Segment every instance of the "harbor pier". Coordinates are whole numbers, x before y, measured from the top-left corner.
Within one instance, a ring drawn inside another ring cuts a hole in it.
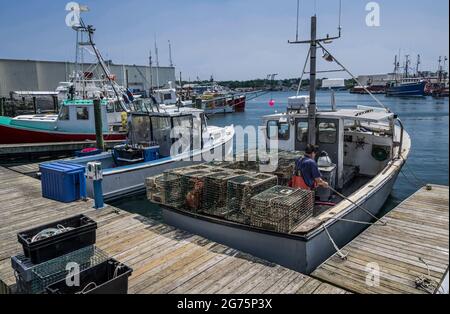
[[[65,204],[43,198],[39,180],[0,167],[0,200],[1,204],[0,219],[0,293],[15,293],[16,283],[10,257],[21,253],[21,248],[17,240],[17,233],[30,228],[79,214],[83,214],[93,219],[98,223],[97,237],[97,247],[109,255],[134,269],[129,281],[129,294],[153,294],[170,293],[191,294],[195,293],[208,294],[255,294],[264,293],[277,294],[281,293],[290,294],[344,294],[348,292],[305,275],[253,257],[233,249],[141,216],[129,213],[110,206],[102,210],[94,210],[92,201],[80,201],[69,204]]]

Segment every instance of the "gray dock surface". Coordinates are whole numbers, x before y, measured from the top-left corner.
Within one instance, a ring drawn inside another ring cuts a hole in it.
[[[336,254],[320,266],[311,276],[354,293],[403,294],[414,294],[435,293],[439,292],[437,288],[448,273],[449,257],[449,188],[442,186],[433,186],[430,192],[424,187],[402,203],[383,218],[387,226],[378,223],[372,226],[341,250],[349,256],[344,261]],[[431,286],[426,289],[416,287],[416,279],[430,278]]]
[[[97,239],[97,247],[111,256],[133,268],[134,272],[129,281],[129,293],[141,294],[170,293],[193,294],[265,293],[302,294],[345,294],[347,291],[294,271],[261,260],[227,247],[149,219],[110,207],[99,211],[93,210],[91,201],[65,204],[42,198],[40,181],[4,168],[0,168],[0,293],[12,293],[15,288],[15,279],[11,265],[10,257],[21,253],[21,247],[17,241],[17,233],[30,228],[83,213],[98,222]]]

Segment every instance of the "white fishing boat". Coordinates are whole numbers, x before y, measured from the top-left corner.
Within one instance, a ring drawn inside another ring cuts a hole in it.
[[[201,211],[194,212],[185,207],[163,205],[163,218],[166,223],[292,269],[308,274],[337,251],[345,258],[345,254],[339,250],[364,230],[371,224],[376,223],[383,229],[384,223],[377,218],[390,194],[398,176],[411,151],[411,140],[397,115],[386,108],[376,108],[361,106],[351,109],[338,109],[334,104],[330,110],[318,110],[316,104],[316,49],[324,49],[327,61],[332,60],[345,69],[329,51],[325,48],[325,44],[340,37],[316,39],[316,19],[315,15],[312,19],[312,39],[293,42],[310,44],[310,77],[311,87],[309,96],[296,96],[289,99],[289,105],[286,112],[265,116],[263,120],[263,126],[267,131],[267,146],[270,146],[273,140],[278,140],[278,149],[288,151],[303,151],[307,144],[318,145],[326,157],[324,163],[319,164],[322,174],[332,189],[326,190],[320,189],[316,191],[317,200],[310,216],[286,231],[281,232],[274,227],[277,223],[256,225],[211,215]],[[247,211],[255,210],[247,206]],[[245,209],[246,205],[240,207]]]
[[[145,179],[163,172],[168,169],[177,168],[204,162],[203,155],[216,151],[227,153],[224,149],[230,149],[227,144],[231,142],[234,136],[234,126],[223,127],[209,126],[202,110],[187,108],[180,108],[176,106],[151,106],[153,111],[145,113],[137,113],[133,112],[129,114],[129,131],[126,145],[117,146],[113,151],[94,156],[73,159],[66,162],[85,165],[90,162],[101,162],[103,171],[102,187],[104,199],[108,202],[122,197],[145,192]],[[93,181],[88,178],[86,184],[88,197],[94,197]],[[188,138],[189,145],[181,145]],[[181,146],[175,146],[178,141]]]

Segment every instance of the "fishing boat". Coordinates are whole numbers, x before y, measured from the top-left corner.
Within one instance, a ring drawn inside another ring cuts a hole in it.
[[[94,104],[93,100],[65,100],[61,104],[58,115],[28,115],[18,116],[14,118],[6,117],[0,117],[0,144],[48,143],[59,142],[76,142],[96,139],[95,125]],[[101,103],[101,112],[103,124],[103,132],[105,140],[126,140],[126,133],[112,131],[108,124],[107,108],[109,103],[104,99]]]
[[[93,156],[70,159],[68,163],[86,166],[91,162],[101,162],[103,175],[102,186],[103,194],[105,201],[112,201],[122,197],[133,195],[145,192],[145,179],[170,169],[192,165],[204,162],[204,155],[218,153],[225,155],[234,136],[234,126],[223,127],[209,126],[207,122],[205,113],[201,110],[176,106],[148,105],[149,111],[145,113],[130,112],[128,120],[129,128],[126,144],[115,147],[112,151]],[[87,193],[88,197],[94,197],[94,183],[92,179],[86,178]]]
[[[400,64],[397,60],[397,55],[395,58],[395,66],[394,71],[396,79],[387,83],[386,90],[386,96],[399,97],[422,97],[426,96],[426,91],[427,82],[424,78],[420,77],[419,72],[420,56],[418,56],[416,75],[412,77],[410,75],[410,60],[407,54],[404,69],[404,73],[399,73],[400,68]]]
[[[388,83],[386,91],[386,96],[401,97],[422,97],[426,96],[425,92],[426,84],[427,86],[427,81],[421,78],[404,78],[399,81],[395,81]]]
[[[316,104],[316,49],[323,49],[334,62],[346,69],[325,47],[325,43],[338,39],[341,35],[331,38],[316,39],[317,16],[313,16],[311,22],[313,35],[310,40],[292,42],[296,44],[310,43],[310,96],[299,95],[290,98],[287,111],[263,117],[263,127],[266,131],[266,145],[269,149],[275,141],[279,151],[299,151],[297,157],[301,156],[307,144],[318,145],[326,162],[319,161],[320,170],[331,188],[325,191],[320,189],[316,191],[316,200],[306,213],[306,218],[284,231],[279,230],[278,225],[285,219],[290,220],[290,215],[299,211],[300,207],[293,207],[291,212],[282,218],[274,219],[269,223],[252,223],[268,213],[261,211],[254,215],[255,209],[254,201],[237,206],[236,214],[244,215],[241,221],[232,218],[234,213],[221,216],[200,210],[194,211],[188,204],[177,206],[163,203],[163,218],[166,223],[242,251],[303,273],[309,274],[318,266],[338,251],[343,259],[346,254],[339,250],[369,226],[376,223],[383,229],[384,223],[377,218],[392,190],[395,182],[411,151],[411,140],[397,115],[386,108],[376,108],[360,106],[350,109],[338,109],[334,106],[328,110],[318,111]],[[267,202],[265,209],[270,213],[273,209],[276,199],[280,200],[290,192],[283,189],[281,194]],[[250,175],[240,181],[243,185],[248,186],[255,176]],[[238,196],[228,195],[228,210]],[[230,180],[227,194],[236,183]],[[239,195],[246,195],[251,191],[247,189]],[[371,93],[367,91],[378,103],[382,105]],[[209,188],[206,180],[204,189]],[[192,192],[186,196],[191,197]]]

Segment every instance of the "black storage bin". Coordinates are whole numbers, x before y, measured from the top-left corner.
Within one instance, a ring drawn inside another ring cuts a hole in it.
[[[96,235],[97,223],[91,219],[83,215],[78,215],[73,217],[55,222],[26,231],[18,233],[18,240],[23,246],[24,255],[28,258],[30,258],[32,263],[36,265],[50,260],[91,245],[94,245],[96,241]],[[33,238],[43,231],[49,229],[58,229],[64,231],[44,239],[36,239],[33,243]]]
[[[128,294],[128,277],[132,275],[133,270],[127,266],[113,259],[109,259],[109,260],[91,268],[85,270],[79,273],[80,285],[78,286],[68,286],[65,279],[57,282],[47,287],[46,290],[48,294]]]

